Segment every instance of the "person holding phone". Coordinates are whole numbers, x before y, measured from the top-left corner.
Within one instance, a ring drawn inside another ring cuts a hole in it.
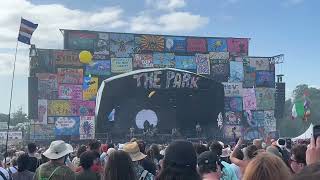
[[[320,125],[315,125],[313,129],[313,136],[311,137],[311,141],[309,145],[308,146],[306,153],[306,161],[307,165],[310,165],[315,163],[320,162]]]

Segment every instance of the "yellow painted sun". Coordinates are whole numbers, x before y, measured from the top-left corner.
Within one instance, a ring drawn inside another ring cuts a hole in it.
[[[164,38],[163,36],[147,35],[142,35],[141,38],[140,42],[140,46],[142,50],[157,51],[163,51],[164,47]]]

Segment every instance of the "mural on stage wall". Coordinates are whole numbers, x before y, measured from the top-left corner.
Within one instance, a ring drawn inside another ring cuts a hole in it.
[[[199,37],[143,34],[119,33],[70,30],[64,30],[64,50],[44,49],[38,49],[38,58],[37,63],[31,64],[30,73],[35,74],[37,78],[37,103],[34,114],[39,116],[32,121],[36,125],[34,129],[40,132],[34,133],[33,139],[49,139],[58,136],[68,136],[79,139],[93,139],[97,131],[95,119],[95,102],[99,85],[104,80],[110,77],[135,70],[149,68],[174,68],[193,72],[222,83],[224,87],[224,96],[225,106],[221,117],[223,125],[221,129],[225,138],[239,137],[241,133],[246,139],[261,138],[268,133],[276,131],[276,121],[274,117],[275,101],[275,67],[270,57],[249,57],[249,38],[241,38]],[[188,87],[196,90],[197,84],[193,78],[190,83],[183,82],[183,79],[188,79],[189,75],[172,72],[168,72],[166,79],[168,83],[160,84],[166,88],[179,88]],[[135,75],[137,86],[156,89],[161,87],[156,83],[144,82],[143,77],[157,77],[157,72],[152,74]],[[82,64],[79,60],[79,53],[83,49],[91,52],[94,60],[89,64]],[[137,123],[141,126],[142,120],[139,114]],[[49,135],[40,135],[47,131]],[[156,119],[161,121],[161,115]],[[51,132],[45,126],[51,127]]]

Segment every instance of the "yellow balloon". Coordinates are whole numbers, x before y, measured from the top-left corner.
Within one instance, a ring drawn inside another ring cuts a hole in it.
[[[149,93],[148,97],[151,98],[156,92],[157,91],[153,91]]]
[[[92,62],[92,58],[93,58],[91,53],[89,51],[83,50],[85,51],[81,51],[79,55],[80,62],[86,64],[90,64]]]

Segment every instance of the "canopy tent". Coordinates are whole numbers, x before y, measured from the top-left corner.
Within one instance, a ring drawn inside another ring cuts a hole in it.
[[[307,139],[311,138],[313,130],[313,126],[315,126],[311,123],[308,129],[302,134],[294,138],[292,138],[292,141],[295,141],[301,139]]]
[[[96,133],[97,137],[101,137],[103,133],[117,132],[128,132],[130,128],[140,129],[144,122],[147,121],[152,125],[160,130],[167,131],[173,128],[194,128],[197,122],[204,126],[217,128],[217,118],[219,113],[224,111],[224,89],[222,84],[204,76],[196,74],[192,72],[170,68],[152,68],[146,69],[136,70],[109,78],[103,81],[99,89],[96,101]],[[140,114],[146,114],[145,118]],[[112,113],[112,118],[109,117]]]

